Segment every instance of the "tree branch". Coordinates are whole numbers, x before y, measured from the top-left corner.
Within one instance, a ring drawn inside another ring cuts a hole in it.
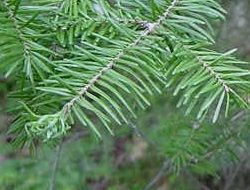
[[[3,4],[4,4],[7,10],[9,17],[13,22],[14,27],[18,35],[23,46],[24,54],[25,58],[26,56],[30,56],[28,55],[30,54],[28,49],[29,49],[27,44],[26,43],[24,39],[24,35],[20,28],[20,27],[17,20],[15,16],[15,14],[11,9],[9,5],[8,0],[3,0]]]
[[[226,93],[230,92],[231,90],[231,89],[221,77],[220,74],[216,73],[213,68],[214,67],[209,66],[209,64],[204,61],[201,56],[195,56],[195,57],[200,64],[210,73],[214,76],[214,77],[223,87]],[[183,44],[184,49],[188,51],[192,52],[192,51],[188,46],[184,45]]]
[[[156,21],[152,23],[148,23],[147,28],[131,43],[127,45],[127,47],[122,50],[113,58],[108,62],[106,66],[101,69],[97,74],[93,76],[85,86],[80,89],[77,96],[72,99],[67,103],[64,106],[62,110],[63,114],[66,115],[71,109],[77,100],[86,94],[89,89],[94,85],[103,74],[105,72],[111,69],[112,69],[116,62],[118,60],[124,55],[126,54],[126,49],[133,46],[137,45],[143,38],[144,37],[148,35],[152,32],[160,25],[163,20],[167,18],[167,17],[170,13],[171,9],[173,9],[179,1],[180,0],[174,0],[171,4],[166,10]]]

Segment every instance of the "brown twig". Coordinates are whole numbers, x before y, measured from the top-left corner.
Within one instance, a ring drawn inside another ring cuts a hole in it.
[[[53,163],[51,177],[49,182],[49,186],[48,190],[55,190],[55,184],[56,172],[58,168],[59,161],[61,154],[61,152],[63,144],[62,141],[58,146],[57,144],[55,156]]]
[[[169,166],[169,162],[165,160],[163,163],[163,164],[159,170],[156,174],[149,182],[143,190],[150,190],[159,180],[164,174],[165,171],[167,170]]]

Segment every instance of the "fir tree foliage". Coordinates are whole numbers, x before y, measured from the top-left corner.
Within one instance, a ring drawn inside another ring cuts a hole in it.
[[[224,18],[225,10],[214,0],[116,0],[112,1],[96,0],[1,0],[0,5],[0,71],[7,78],[14,79],[16,83],[15,89],[8,95],[14,102],[8,111],[16,114],[9,131],[17,134],[15,145],[23,145],[35,138],[46,141],[58,138],[68,133],[78,119],[84,126],[89,127],[98,137],[102,136],[98,129],[101,124],[113,135],[112,123],[120,124],[128,123],[131,116],[136,117],[135,108],[140,107],[144,109],[150,105],[149,96],[158,93],[164,93],[168,90],[179,97],[178,107],[185,106],[188,114],[194,109],[198,119],[204,118],[212,107],[213,113],[213,123],[217,120],[222,110],[227,114],[230,104],[248,108],[248,102],[243,98],[243,94],[248,92],[250,86],[248,80],[249,72],[245,67],[246,63],[240,61],[231,56],[235,49],[224,53],[220,53],[210,50],[209,46],[214,43],[214,33],[211,23]]]

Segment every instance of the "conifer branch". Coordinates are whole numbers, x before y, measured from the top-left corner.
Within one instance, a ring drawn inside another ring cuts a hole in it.
[[[28,49],[29,49],[24,39],[24,35],[22,31],[21,32],[21,27],[19,25],[14,13],[9,6],[8,0],[3,0],[3,2],[7,10],[9,17],[12,21],[15,29],[20,39],[22,46],[23,46],[24,56],[25,57],[29,56],[29,54],[30,54]]]
[[[200,56],[198,56],[196,57],[203,67],[211,73],[215,78],[223,87],[225,91],[226,93],[227,91],[227,93],[231,91],[231,89],[221,77],[218,73],[215,72],[213,68],[208,65]]]
[[[219,73],[216,73],[214,69],[212,68],[214,67],[209,66],[209,64],[205,61],[204,61],[202,57],[194,54],[190,48],[188,46],[184,45],[183,46],[185,50],[190,52],[195,55],[195,58],[205,70],[206,70],[213,75],[216,80],[222,85],[226,93],[230,92],[231,90],[231,89],[222,78]]]
[[[87,84],[87,85],[80,89],[80,90],[77,96],[72,99],[67,103],[64,106],[62,110],[63,114],[66,115],[71,109],[77,100],[86,94],[89,89],[94,85],[103,74],[105,72],[111,69],[112,69],[116,62],[118,60],[124,55],[126,54],[126,49],[128,49],[130,47],[137,45],[143,38],[151,33],[161,24],[163,20],[165,20],[170,13],[170,12],[176,5],[179,1],[180,0],[173,0],[171,4],[166,10],[155,22],[147,24],[147,28],[131,43],[126,46],[128,47],[126,47],[117,54],[114,58],[110,60],[106,66],[101,69],[98,73],[91,78]]]
[[[64,24],[60,23],[61,24],[56,23],[55,25],[56,27],[60,27],[60,29],[65,30],[66,30],[70,27],[79,25],[80,24],[85,24],[87,20],[88,21],[92,21],[98,23],[108,22],[110,21],[106,18],[92,18],[82,19],[83,18],[76,20],[72,20],[71,22],[63,23]],[[135,19],[124,19],[120,18],[116,17],[118,18],[114,18],[114,20],[120,23],[124,23],[126,24],[130,23],[133,24],[137,24],[148,23],[147,21],[143,21]]]
[[[147,96],[161,91],[158,86],[163,84],[174,87],[173,95],[182,94],[177,106],[188,105],[186,113],[190,113],[194,108],[200,107],[197,119],[204,118],[211,107],[217,103],[213,121],[217,120],[221,110],[224,106],[227,114],[231,102],[246,104],[242,98],[241,92],[246,92],[249,87],[249,71],[235,65],[243,63],[230,56],[234,51],[221,54],[205,48],[213,39],[212,31],[210,20],[222,19],[224,11],[214,0],[194,1],[185,0],[155,1],[155,5],[147,7],[146,1],[115,1],[111,3],[104,1],[98,5],[99,12],[91,1],[69,1],[65,3],[60,0],[56,1],[49,0],[36,2],[29,4],[29,0],[23,0],[20,6],[16,6],[18,1],[4,0],[4,17],[0,19],[2,32],[4,36],[1,43],[0,62],[4,62],[3,72],[8,71],[15,74],[20,68],[20,63],[24,62],[24,70],[30,78],[34,76],[35,82],[30,89],[30,82],[23,78],[25,84],[12,94],[13,99],[24,102],[23,106],[18,106],[10,111],[20,111],[16,120],[11,127],[11,132],[16,133],[22,132],[23,136],[22,143],[37,136],[44,141],[59,138],[66,134],[77,119],[82,125],[90,128],[98,137],[102,136],[95,124],[102,124],[112,133],[110,122],[123,123],[129,123],[127,119],[129,113],[136,117],[129,98],[128,93],[138,106],[144,109],[151,104]],[[196,152],[192,147],[193,141],[192,134],[187,136],[178,137],[186,149]],[[185,159],[188,163],[199,156],[185,152]],[[177,146],[173,163],[183,155]],[[14,34],[14,38],[5,33],[7,28]],[[53,55],[60,51],[60,55],[54,59]],[[143,137],[136,129],[132,127],[137,133]],[[45,35],[51,37],[45,39]],[[197,131],[196,136],[201,134]]]

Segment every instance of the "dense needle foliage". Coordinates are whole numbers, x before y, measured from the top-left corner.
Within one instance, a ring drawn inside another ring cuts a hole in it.
[[[157,94],[170,93],[177,97],[177,107],[185,107],[187,114],[194,112],[199,120],[208,119],[212,122],[216,122],[221,114],[228,115],[230,106],[249,108],[249,104],[246,96],[250,88],[249,79],[249,72],[247,63],[237,60],[231,55],[236,50],[220,53],[209,49],[214,42],[214,31],[211,25],[218,20],[224,19],[225,10],[214,0],[109,0],[1,0],[0,5],[0,67],[1,77],[15,81],[15,86],[8,96],[11,101],[8,109],[9,113],[16,115],[8,132],[16,135],[13,144],[17,146],[34,145],[37,140],[48,142],[55,142],[73,130],[78,120],[84,128],[89,128],[98,138],[102,139],[102,125],[112,134],[116,134],[117,126],[123,124],[130,125],[136,116],[139,109],[146,109],[150,104],[150,97]],[[211,127],[181,124],[175,125],[168,124],[160,133],[165,135],[166,143],[162,145],[161,155],[169,157],[177,172],[181,166],[192,166],[194,170],[204,169],[209,164],[206,160],[210,155],[228,144],[232,136],[236,136],[239,132],[234,130],[226,133],[220,133]]]

